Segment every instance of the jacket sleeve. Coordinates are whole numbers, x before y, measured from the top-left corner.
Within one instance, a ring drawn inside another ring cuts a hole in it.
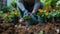
[[[19,0],[17,3],[18,7],[23,11],[25,10],[25,8],[23,4],[23,0]]]
[[[35,0],[35,4],[33,10],[33,11],[37,11],[40,6],[40,0]]]

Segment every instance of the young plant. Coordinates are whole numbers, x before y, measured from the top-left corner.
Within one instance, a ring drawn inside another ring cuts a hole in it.
[[[28,14],[23,16],[24,19],[29,20],[30,19],[30,15],[31,15],[29,12]]]

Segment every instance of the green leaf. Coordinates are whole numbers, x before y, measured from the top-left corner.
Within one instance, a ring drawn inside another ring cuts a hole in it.
[[[23,18],[26,19],[30,19],[30,16],[26,15],[25,14]]]
[[[2,10],[4,13],[9,12],[13,11],[12,10],[11,7],[5,6],[7,7],[2,8]]]

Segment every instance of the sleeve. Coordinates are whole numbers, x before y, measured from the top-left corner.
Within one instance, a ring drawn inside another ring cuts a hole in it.
[[[33,11],[37,11],[40,6],[40,0],[35,0],[35,4],[33,10]]]
[[[25,10],[25,8],[23,4],[23,0],[19,0],[17,3],[18,7],[23,11]]]

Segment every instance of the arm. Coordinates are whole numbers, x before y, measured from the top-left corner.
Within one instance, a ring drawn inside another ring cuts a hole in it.
[[[18,7],[23,11],[25,10],[25,8],[23,4],[23,0],[19,0],[17,3]]]
[[[35,12],[39,9],[40,5],[40,0],[35,0],[35,4],[33,10],[33,12]]]

